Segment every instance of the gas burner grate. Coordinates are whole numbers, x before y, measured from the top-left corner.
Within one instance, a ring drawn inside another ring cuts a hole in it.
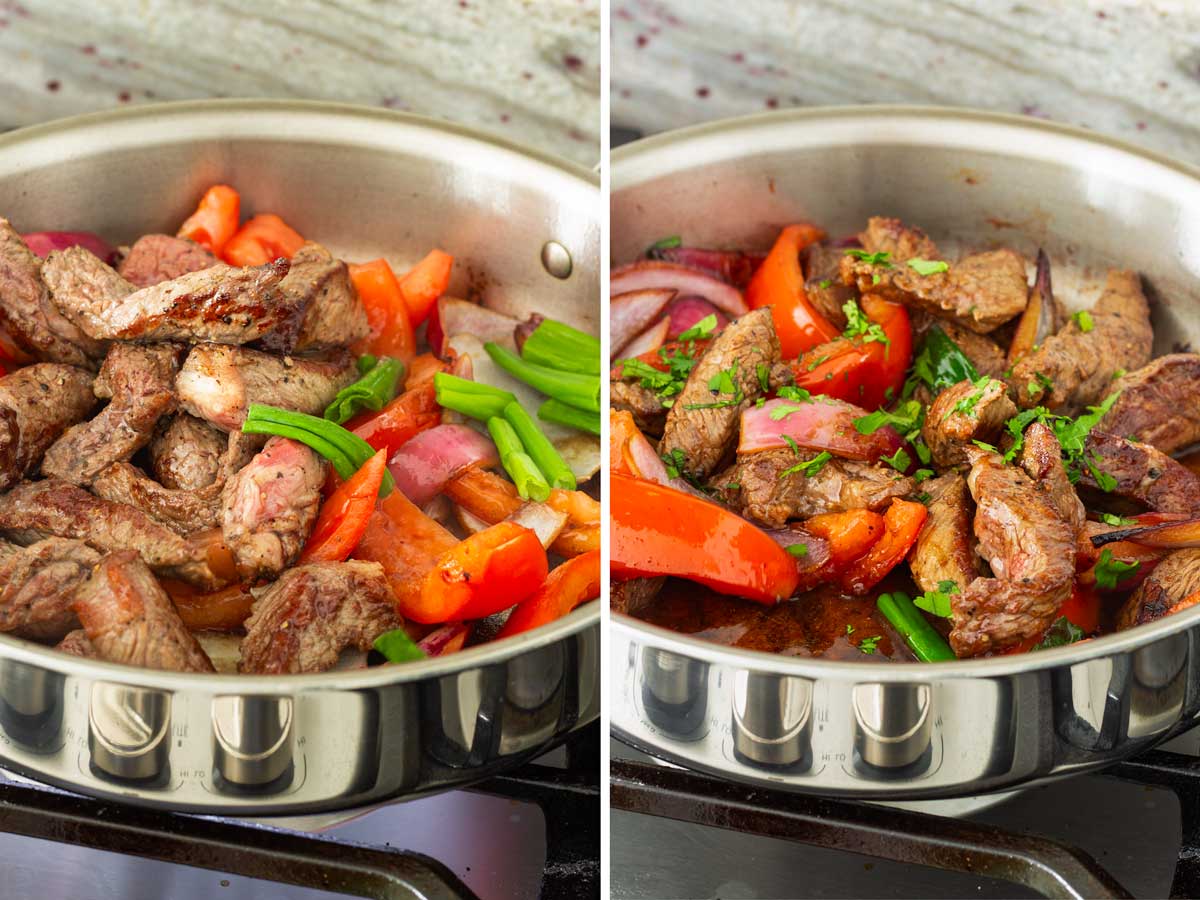
[[[822,799],[784,791],[753,787],[677,768],[627,760],[612,761],[610,799],[612,808],[805,844],[823,849],[846,851],[886,860],[1000,879],[1052,897],[1116,898],[1133,896],[1091,856],[1080,849],[1033,834],[952,818],[851,801]],[[1177,795],[1183,817],[1182,839],[1172,885],[1171,897],[1200,897],[1200,759],[1167,751],[1153,751],[1109,769],[1102,775],[1141,785],[1169,789]]]

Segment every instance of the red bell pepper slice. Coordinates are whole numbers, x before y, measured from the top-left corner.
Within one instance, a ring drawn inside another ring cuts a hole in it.
[[[301,562],[340,562],[348,559],[362,539],[375,506],[386,469],[388,454],[380,449],[368,460],[322,504],[317,521],[301,554]]]
[[[501,638],[531,630],[566,615],[582,603],[597,598],[600,592],[600,552],[599,548],[569,560],[552,570],[542,586],[532,596],[520,602],[512,612],[497,636]]]
[[[163,578],[161,583],[188,630],[233,631],[241,628],[251,612],[254,598],[245,584],[240,582],[219,590],[206,593],[184,582]]]
[[[383,258],[349,266],[350,276],[365,309],[371,331],[368,338],[355,347],[356,352],[368,352],[377,356],[389,356],[400,359],[407,364],[415,356],[416,344],[407,306],[400,285],[389,264]]]
[[[453,256],[439,249],[434,249],[422,260],[400,279],[400,286],[409,315],[409,321],[414,328],[426,320],[437,301],[446,291],[449,284],[453,262]]]
[[[845,400],[868,410],[877,409],[900,394],[912,355],[912,333],[908,313],[902,305],[867,294],[861,301],[863,312],[870,321],[880,326],[889,342],[865,341],[860,337],[849,338],[841,337],[835,341],[812,348],[792,365],[796,385],[811,392]]]
[[[238,230],[240,215],[240,194],[233,188],[224,184],[210,187],[200,201],[196,209],[182,225],[177,233],[178,237],[190,239],[218,256]]]
[[[1059,615],[1064,617],[1081,629],[1087,635],[1094,634],[1100,627],[1100,596],[1095,587],[1081,584],[1077,581],[1073,586],[1071,595],[1060,608]]]
[[[610,565],[616,579],[664,575],[685,578],[705,585],[716,591],[771,605],[791,596],[799,582],[794,559],[763,531],[739,516],[715,504],[665,486],[615,473],[611,474]]]
[[[919,502],[894,499],[883,517],[885,531],[883,535],[862,557],[851,564],[841,577],[842,586],[848,591],[857,594],[864,594],[876,585],[905,558],[918,537],[928,513],[926,506]]]
[[[225,244],[220,255],[225,262],[237,266],[253,266],[262,265],[281,257],[290,259],[305,243],[304,238],[282,220],[279,216],[272,214],[260,214],[249,219]]]
[[[417,605],[406,611],[406,615],[422,623],[457,621],[484,618],[511,607],[533,594],[545,582],[548,572],[548,562],[545,550],[534,532],[513,522],[504,521],[471,535],[442,554],[423,580]]]
[[[882,515],[867,509],[854,509],[845,511],[818,515],[803,522],[805,530],[826,540],[830,547],[830,562],[835,572],[842,572],[853,562],[867,553],[874,544],[878,542],[885,532],[885,523]]]
[[[838,329],[818,312],[808,299],[804,284],[805,280],[799,257],[804,248],[824,238],[824,232],[811,224],[803,223],[785,227],[765,260],[755,273],[746,289],[745,298],[751,308],[770,307],[783,358],[790,359],[819,344],[834,340],[839,334]]]
[[[391,401],[380,411],[361,414],[349,421],[345,427],[363,439],[375,449],[385,451],[389,460],[399,448],[418,433],[441,423],[443,411],[437,403],[433,382],[429,381],[405,392]]]

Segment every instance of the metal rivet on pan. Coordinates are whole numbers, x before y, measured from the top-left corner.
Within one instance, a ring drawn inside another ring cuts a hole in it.
[[[561,243],[552,240],[545,243],[541,252],[541,260],[546,271],[551,275],[560,279],[565,279],[569,277],[572,271],[573,265],[571,254]]]

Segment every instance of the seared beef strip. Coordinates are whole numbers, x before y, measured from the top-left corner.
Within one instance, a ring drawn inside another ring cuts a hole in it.
[[[260,674],[305,673],[325,671],[335,665],[342,650],[351,646],[367,652],[381,633],[401,627],[402,621],[395,610],[395,600],[381,566],[377,563],[352,561],[341,563],[316,563],[289,569],[255,601],[242,643],[239,671]]]
[[[959,465],[967,461],[966,450],[975,439],[991,443],[1004,427],[1005,422],[1018,411],[1009,398],[1004,383],[992,377],[978,387],[972,381],[962,381],[947,388],[938,395],[928,409],[921,433],[932,454],[934,462],[941,468]]]
[[[112,397],[110,404],[90,421],[73,426],[54,443],[45,454],[42,466],[43,473],[77,484],[87,485],[101,471],[114,462],[127,459],[149,441],[160,417],[173,410],[175,403],[173,387],[182,348],[170,344],[148,345],[117,343],[112,346],[94,386],[97,395]]]
[[[225,542],[234,556],[239,574],[248,579],[271,578],[296,562],[316,518],[321,498],[320,490],[326,474],[324,461],[311,448],[291,439],[273,437],[253,460],[226,483],[222,496],[221,524]]]
[[[76,590],[89,576],[100,555],[82,542],[52,537],[4,555],[0,560],[0,631],[38,641],[57,641],[73,629],[78,628],[79,623],[70,605]]]
[[[88,335],[97,339],[152,342],[178,340],[187,342],[208,341],[225,344],[242,344],[256,340],[289,321],[295,313],[278,288],[289,268],[288,260],[280,258],[263,266],[236,268],[220,264],[133,292],[115,304],[99,310],[73,296],[57,298],[64,312],[75,320]]]
[[[1117,379],[1111,386],[1111,391],[1120,391],[1120,395],[1097,427],[1106,432],[1136,439],[1170,455],[1200,441],[1200,353],[1176,353],[1156,358],[1148,364]]]
[[[1024,259],[1010,248],[970,255],[950,266],[949,271],[922,275],[908,265],[890,261],[877,263],[847,255],[841,262],[842,281],[848,285],[856,285],[861,293],[876,293],[888,299],[954,319],[957,323],[974,332],[987,333],[1019,315],[1026,307],[1028,290]]]
[[[55,647],[56,651],[85,658],[99,658],[99,654],[88,638],[86,631],[79,628],[68,633]]]
[[[24,367],[0,378],[0,492],[6,490],[24,477],[36,471],[46,450],[71,426],[83,420],[96,405],[92,374],[84,369],[52,363],[42,363]]]
[[[227,448],[228,438],[226,434],[204,421],[181,412],[171,418],[165,428],[160,427],[148,445],[153,476],[166,488],[194,491],[212,484],[217,479],[220,468],[220,461]]]
[[[870,217],[865,230],[858,235],[862,247],[868,254],[887,252],[893,262],[904,263],[913,258],[920,258],[933,261],[940,259],[939,252],[934,242],[918,227],[905,225],[899,219],[883,217]]]
[[[928,515],[911,553],[909,561],[914,580],[922,591],[937,591],[941,582],[953,581],[961,592],[979,575],[978,559],[973,548],[971,500],[965,478],[961,475],[952,473],[925,482],[922,487],[930,496],[928,503]]]
[[[771,371],[780,358],[779,342],[775,333],[770,309],[765,308],[750,312],[728,326],[714,339],[694,367],[683,389],[668,412],[659,453],[668,457],[683,456],[682,468],[695,477],[703,478],[713,471],[731,448],[738,434],[741,413],[763,393],[757,371],[760,365]],[[726,375],[734,388],[732,392],[715,390],[709,386]]]
[[[1018,467],[1005,465],[1000,455],[972,448],[968,452],[973,465],[966,481],[977,505],[974,526],[980,553],[991,566],[994,578],[980,577],[951,598],[953,624],[949,642],[958,657],[974,657],[1038,637],[1052,622],[1064,601],[1069,597],[1074,576],[1075,530],[1061,519],[1044,492]]]
[[[1063,520],[1077,533],[1083,526],[1086,519],[1085,509],[1068,477],[1063,463],[1061,446],[1051,427],[1036,421],[1028,426],[1024,433],[1024,441],[1021,449],[1020,464],[1036,485],[1044,491],[1047,499]]]
[[[787,448],[740,455],[734,465],[715,476],[710,484],[730,506],[745,517],[772,529],[782,527],[789,519],[808,518],[819,514],[865,508],[877,510],[887,506],[894,497],[902,497],[915,491],[914,481],[885,466],[832,458],[810,476],[801,471],[782,473],[817,456],[816,451],[802,451],[797,455]]]
[[[21,349],[38,360],[95,369],[103,355],[103,347],[81,332],[52,302],[41,275],[41,260],[29,250],[20,236],[6,219],[0,218],[0,328],[6,331]]]
[[[44,538],[54,536],[79,540],[100,551],[135,550],[155,570],[207,589],[221,588],[225,582],[214,574],[208,564],[208,546],[205,542],[186,540],[135,508],[102,499],[77,486],[55,479],[25,482],[12,489],[0,503],[0,533],[19,544],[32,544]]]
[[[219,491],[211,491],[211,485],[195,490],[171,489],[148,477],[144,471],[127,462],[115,462],[98,473],[91,484],[92,491],[104,499],[136,508],[182,535],[219,527],[220,523]]]
[[[1200,589],[1200,549],[1183,549],[1171,553],[1162,559],[1122,606],[1117,616],[1116,629],[1121,630],[1156,620],[1200,602],[1200,598],[1194,596]]]
[[[634,578],[622,582],[612,581],[610,588],[610,608],[615,612],[633,616],[647,606],[656,598],[667,580],[664,576],[654,578]]]
[[[86,328],[89,317],[101,317],[109,310],[121,304],[136,288],[110,266],[83,247],[74,246],[63,250],[51,251],[43,262],[42,275],[55,306],[76,325],[82,334]],[[94,342],[99,349],[98,358],[104,358],[104,345],[100,342]]]
[[[357,380],[358,374],[350,354],[341,354],[329,361],[283,358],[245,348],[230,347],[217,344],[199,344],[190,351],[176,380],[175,386],[180,403],[186,411],[226,431],[240,429],[251,403],[259,402],[290,410],[320,416],[342,387]]]
[[[168,281],[186,274],[210,268],[218,264],[219,260],[206,249],[193,241],[164,234],[149,234],[141,237],[134,243],[118,266],[119,274],[136,287],[146,287]]]
[[[621,380],[614,377],[610,382],[610,406],[613,411],[629,411],[640,429],[644,433],[656,437],[662,435],[666,420],[667,411],[656,393],[633,380]]]
[[[1104,399],[1114,389],[1113,376],[1118,370],[1134,371],[1150,361],[1153,339],[1149,306],[1136,273],[1110,269],[1103,293],[1091,310],[1091,327],[1086,333],[1074,319],[1069,320],[1064,328],[1044,342],[1039,349],[1023,357],[1014,367],[1011,382],[1017,389],[1017,401],[1024,409],[1044,405],[1053,411],[1073,414]]]
[[[96,567],[91,577],[76,593],[73,607],[99,657],[107,661],[151,668],[187,672],[214,672],[212,663],[184,624],[169,597],[135,551],[122,551],[109,554]]]
[[[321,245],[308,242],[292,257],[290,270],[279,286],[288,306],[298,312],[290,327],[282,327],[264,337],[262,346],[275,352],[292,353],[310,352],[347,347],[367,336],[370,330],[365,310],[350,279],[347,266]]]
[[[1096,496],[1131,500],[1154,511],[1189,514],[1200,513],[1200,476],[1154,447],[1093,429],[1085,440],[1085,456],[1093,461],[1099,471],[1116,479],[1116,484],[1111,491],[1103,492],[1089,466],[1082,467],[1079,483],[1100,492]]]

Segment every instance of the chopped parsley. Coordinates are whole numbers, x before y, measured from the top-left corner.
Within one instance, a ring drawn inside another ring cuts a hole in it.
[[[855,632],[855,628],[852,624],[848,623],[845,625],[846,631],[845,630],[846,635],[850,635]]]
[[[1047,631],[1041,642],[1034,646],[1033,650],[1049,649],[1074,643],[1080,641],[1086,636],[1082,629],[1063,616],[1056,620]]]
[[[974,417],[976,408],[979,402],[993,383],[1000,384],[989,376],[983,375],[972,383],[974,389],[971,393],[959,400],[951,410],[943,418],[948,419],[951,415],[960,414],[970,417]]]
[[[792,451],[794,456],[799,457],[800,453],[800,449],[796,441],[789,435],[784,434],[780,435]]]
[[[879,342],[890,348],[891,341],[881,326],[867,318],[855,300],[851,299],[845,302],[842,307],[847,319],[847,325],[842,336],[849,339],[861,338],[862,343]]]
[[[916,400],[902,402],[893,412],[881,409],[853,420],[854,427],[860,434],[869,435],[889,424],[903,435],[919,432],[923,419],[924,410],[922,404]]]
[[[865,654],[871,655],[876,653],[879,641],[882,640],[882,635],[877,635],[864,638],[858,643],[858,649]]]
[[[914,258],[907,261],[907,265],[921,275],[925,276],[948,271],[949,265],[944,261],[933,261],[920,258]]]
[[[1140,561],[1124,562],[1114,558],[1109,548],[1104,548],[1095,566],[1094,572],[1097,585],[1107,589],[1115,589],[1118,582],[1129,576],[1136,574],[1140,567]]]
[[[690,328],[679,334],[676,340],[682,342],[704,339],[708,338],[717,327],[717,318],[715,314],[710,314],[700,320]]]
[[[914,498],[916,501],[926,505],[932,500],[932,495],[927,492],[922,492],[915,495]]]
[[[931,451],[922,437],[918,434],[915,438],[910,435],[909,439],[917,455],[919,462],[924,465],[928,465],[931,463],[932,455]]]
[[[1087,413],[1075,418],[1053,414],[1046,408],[1041,406],[1023,411],[1006,422],[1006,429],[1013,439],[1013,444],[1004,456],[1006,461],[1012,461],[1022,449],[1024,432],[1029,425],[1037,421],[1050,427],[1060,444],[1068,478],[1073,483],[1077,482],[1083,469],[1090,471],[1098,486],[1105,491],[1112,491],[1116,486],[1116,479],[1099,469],[1095,457],[1085,458],[1085,444],[1088,434],[1112,407],[1121,392],[1116,391],[1106,397],[1099,406],[1089,407]]]
[[[914,472],[913,476],[915,483],[920,483],[934,476],[934,470],[927,468],[919,468]]]
[[[1139,524],[1136,519],[1122,517],[1114,514],[1104,513],[1101,516],[1101,520],[1106,524],[1117,527],[1124,526],[1130,526]]]
[[[680,235],[675,235],[662,238],[651,245],[649,251],[657,250],[678,248],[682,245],[682,241]]]
[[[829,289],[832,285],[832,281],[829,279],[824,279],[818,283],[818,288],[825,290]]]
[[[1114,381],[1124,376],[1128,372],[1123,368],[1119,368],[1113,371],[1112,377]]]
[[[808,546],[804,543],[791,544],[785,548],[788,553],[793,556],[798,558],[802,558],[808,556]]]
[[[881,266],[887,268],[891,268],[890,253],[886,251],[871,253],[861,249],[855,248],[846,250],[845,254],[868,264]]]
[[[892,456],[881,456],[880,460],[886,463],[900,473],[907,471],[912,461],[910,456],[903,448],[899,448]]]
[[[1093,329],[1094,323],[1091,314],[1085,310],[1080,310],[1073,314],[1071,318],[1078,327],[1081,332],[1086,334]]]
[[[803,411],[802,406],[787,404],[782,404],[771,411],[769,415],[770,420],[775,421],[779,421],[795,412]]]
[[[811,459],[797,464],[788,468],[781,472],[779,478],[783,478],[796,473],[800,473],[807,477],[812,477],[818,473],[832,457],[831,453],[827,451],[822,451],[818,455]]]
[[[707,386],[712,395],[720,397],[724,395],[726,398],[707,403],[686,404],[684,408],[688,410],[725,408],[739,405],[744,399],[744,393],[737,379],[740,373],[740,367],[736,363],[729,368],[720,371],[709,379]]]
[[[687,460],[683,450],[679,448],[675,448],[668,454],[661,455],[661,458],[666,468],[668,476],[672,478],[679,478],[687,471]]]
[[[729,482],[725,487],[726,490],[738,490],[742,487],[739,482]]]
[[[668,368],[664,372],[636,358],[620,360],[623,379],[637,379],[642,387],[655,393],[664,407],[670,407],[674,402],[673,398],[681,392],[696,362],[694,352],[685,352],[678,350],[670,352],[665,348],[660,348],[659,355]]]
[[[915,606],[932,615],[944,618],[950,618],[952,614],[950,596],[959,593],[959,585],[954,580],[944,580],[939,582],[936,590],[926,592],[913,600]]]
[[[1036,372],[1034,378],[1027,384],[1026,389],[1031,396],[1037,394],[1040,389],[1048,392],[1052,392],[1054,387],[1054,381],[1041,372]]]
[[[760,362],[756,366],[756,373],[761,390],[765,393],[769,391],[770,387],[769,380],[769,368],[765,364]]]
[[[814,359],[805,366],[806,370],[807,371],[811,372],[821,364],[831,358],[827,353]]]
[[[788,385],[780,388],[777,392],[777,396],[784,399],[799,402],[811,402],[812,396],[810,392],[806,389],[792,385]]]
[[[973,440],[972,443],[981,449],[993,453],[998,453],[998,449],[995,445],[979,440]]]

